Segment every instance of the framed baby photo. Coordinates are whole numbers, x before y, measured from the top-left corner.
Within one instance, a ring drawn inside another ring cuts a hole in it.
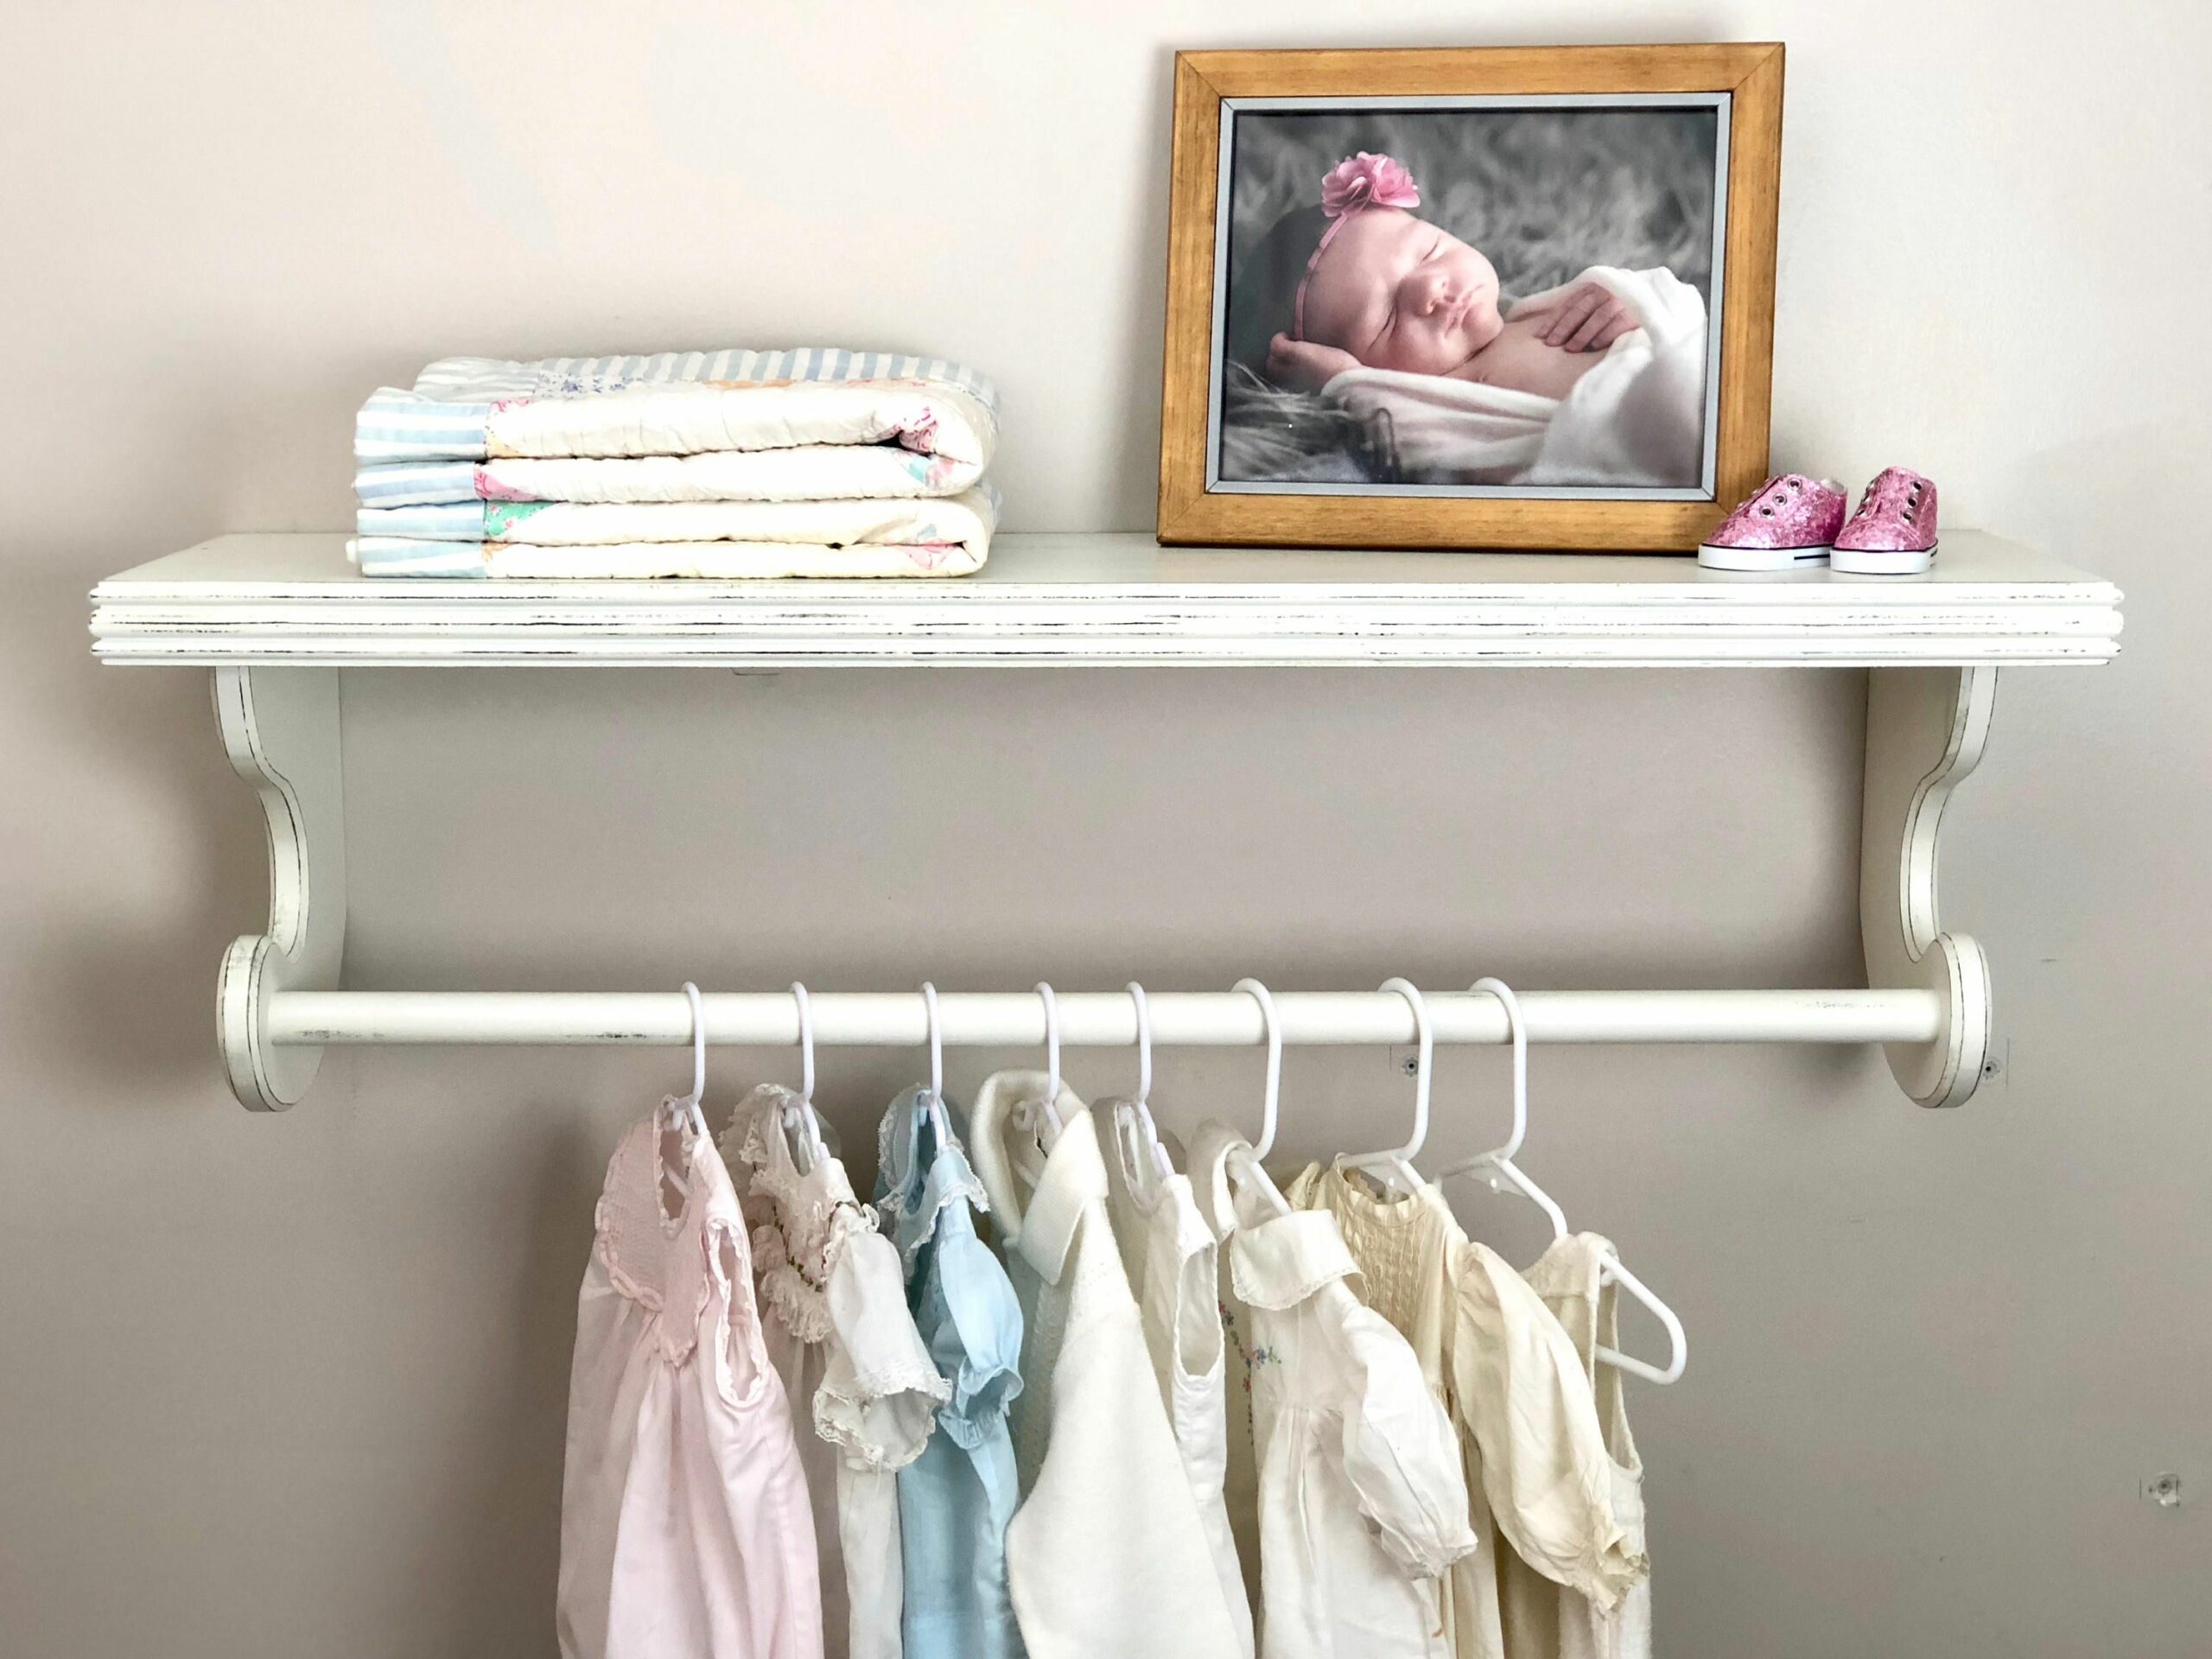
[[[1516,48],[1185,52],[1176,61],[1158,539],[1168,544],[1689,551],[1766,475],[1783,49],[1769,43]]]

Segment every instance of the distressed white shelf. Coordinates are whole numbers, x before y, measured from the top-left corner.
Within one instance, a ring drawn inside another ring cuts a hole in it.
[[[232,1088],[246,1106],[278,1110],[302,1096],[327,1043],[365,1041],[655,1041],[685,1034],[668,998],[377,994],[340,988],[346,897],[340,668],[471,664],[784,666],[936,664],[1307,665],[1369,664],[1869,667],[1859,890],[1867,988],[1589,993],[1531,999],[1531,1020],[1545,1041],[1883,1041],[1899,1086],[1923,1105],[1961,1104],[1977,1085],[1990,1042],[1989,969],[1975,941],[1942,928],[1936,904],[1937,837],[1945,804],[1983,752],[1999,664],[2097,664],[2117,651],[2120,594],[2111,584],[1989,535],[1952,530],[1932,573],[1909,578],[1852,578],[1820,571],[1760,579],[1702,571],[1688,558],[1162,549],[1141,535],[1004,536],[982,574],[957,582],[576,582],[365,579],[346,564],[340,535],[225,536],[108,579],[93,590],[92,636],[103,662],[210,665],[219,726],[232,764],[257,791],[267,819],[271,881],[269,928],[231,945],[219,978],[219,1030]],[[778,998],[715,998],[712,1036],[745,1041],[782,1026]],[[890,1029],[878,998],[825,999],[831,1025],[857,1008],[851,1041]],[[1119,1030],[1119,1003],[1077,1004],[1090,1040]],[[1495,1040],[1503,1027],[1495,1021],[1454,1030],[1454,1040]],[[1331,1027],[1300,1040],[1351,1040],[1382,1027]]]
[[[2112,584],[1985,532],[1947,531],[1936,569],[1922,577],[1850,577],[1817,570],[1764,578],[1702,570],[1688,557],[1160,548],[1141,534],[1006,535],[981,574],[961,581],[575,582],[366,579],[347,565],[339,534],[227,535],[122,573],[93,589],[92,634],[100,659],[115,664],[772,665],[914,664],[1194,664],[1923,665],[2096,664],[2117,651],[2120,594]]]

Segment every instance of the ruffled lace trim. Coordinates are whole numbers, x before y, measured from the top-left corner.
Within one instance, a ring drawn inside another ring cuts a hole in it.
[[[850,1465],[872,1471],[894,1471],[913,1462],[925,1447],[931,1426],[952,1392],[951,1385],[926,1363],[918,1360],[849,1377],[827,1376],[818,1387],[812,1403],[812,1418],[819,1437],[843,1450]],[[872,1412],[888,1412],[893,1433],[870,1438],[868,1421]]]
[[[778,1085],[760,1085],[741,1103],[722,1138],[723,1147],[749,1173],[745,1196],[758,1291],[767,1312],[797,1339],[810,1345],[825,1341],[834,1330],[824,1289],[851,1237],[877,1230],[876,1216],[857,1200],[842,1163],[830,1156],[804,1173],[798,1169],[783,1132],[782,1111],[798,1095]]]
[[[969,1359],[958,1367],[950,1401],[938,1412],[938,1425],[964,1450],[974,1451],[1004,1424],[1013,1402],[1023,1391],[1022,1379],[1013,1366],[978,1363]]]
[[[803,1344],[812,1344],[825,1341],[834,1327],[823,1290],[809,1281],[786,1252],[784,1235],[771,1223],[754,1227],[752,1235],[758,1292],[767,1313]]]
[[[989,1212],[988,1195],[956,1141],[938,1147],[927,1172],[918,1178],[912,1165],[918,1135],[914,1117],[924,1111],[921,1090],[911,1090],[896,1102],[879,1126],[879,1164],[887,1188],[877,1202],[885,1230],[899,1245],[905,1270],[911,1274],[921,1250],[933,1240],[939,1216],[952,1204],[964,1199],[976,1213]],[[895,1171],[899,1178],[896,1185],[890,1181]]]
[[[594,1243],[614,1290],[654,1314],[661,1348],[671,1363],[682,1364],[697,1347],[701,1331],[717,1287],[734,1303],[737,1292],[723,1281],[715,1246],[727,1235],[742,1273],[747,1255],[742,1231],[716,1211],[714,1147],[702,1137],[691,1141],[694,1188],[681,1219],[671,1224],[661,1207],[658,1112],[625,1135],[611,1159],[606,1181],[594,1210]],[[677,1289],[689,1292],[691,1305],[681,1323],[671,1315],[668,1285],[651,1282],[630,1269],[627,1246],[643,1237],[659,1274],[677,1274]],[[725,1190],[720,1204],[727,1205],[731,1195]]]

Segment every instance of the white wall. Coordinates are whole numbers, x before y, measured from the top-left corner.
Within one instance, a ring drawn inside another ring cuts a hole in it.
[[[1581,1224],[1608,1230],[1688,1319],[1696,1357],[1681,1388],[1633,1395],[1649,1476],[1662,1643],[1680,1656],[2186,1656],[2212,1643],[2205,1509],[2146,1504],[2138,1483],[2166,1468],[2212,1494],[2212,1125],[2207,1125],[2205,533],[2208,21],[2196,4],[1421,4],[1001,5],[188,3],[15,5],[1,14],[0,530],[6,554],[0,817],[0,1651],[14,1656],[523,1655],[547,1648],[566,1357],[597,1171],[617,1127],[676,1074],[672,1055],[340,1055],[293,1114],[249,1119],[216,1077],[209,1014],[216,952],[261,914],[257,817],[220,759],[199,675],[95,670],[85,652],[83,590],[101,574],[217,531],[342,524],[352,406],[431,356],[824,340],[966,357],[1002,383],[1009,518],[1020,528],[1148,525],[1154,480],[1169,54],[1175,46],[1783,37],[1790,45],[1776,376],[1777,460],[1852,480],[1897,460],[1938,479],[1947,515],[2049,546],[2126,588],[2126,652],[2107,671],[2008,672],[1991,756],[1955,808],[1945,907],[1992,952],[2006,1072],[1961,1113],[1913,1111],[1870,1055],[1710,1051],[1541,1054],[1533,1161]],[[940,984],[1355,983],[1391,974],[1578,987],[1848,981],[1860,680],[1852,674],[349,674],[354,980],[386,985]],[[1405,1097],[1380,1055],[1293,1061],[1287,1141],[1307,1153],[1382,1138]],[[1252,1056],[1172,1056],[1157,1090],[1172,1122],[1252,1108]],[[1440,1081],[1440,1149],[1475,1145],[1496,1121],[1500,1057],[1459,1055]],[[826,1059],[823,1092],[855,1137],[914,1062],[874,1053]],[[787,1069],[789,1056],[727,1053],[716,1092]],[[1524,1248],[1527,1220],[1471,1207],[1478,1229]],[[1126,1057],[1083,1055],[1077,1083],[1111,1083]]]

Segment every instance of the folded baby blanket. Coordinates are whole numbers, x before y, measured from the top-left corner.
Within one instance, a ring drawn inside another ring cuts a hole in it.
[[[996,441],[995,392],[982,375],[950,361],[821,348],[766,352],[733,350],[517,362],[477,358],[445,359],[424,370],[412,390],[381,389],[360,409],[355,426],[356,492],[364,507],[462,504],[470,501],[681,502],[906,498],[959,494],[981,479]]]
[[[976,544],[858,543],[840,546],[798,542],[666,542],[564,545],[439,542],[366,537],[348,540],[348,554],[365,575],[528,579],[626,579],[679,577],[715,579],[957,577],[973,574],[983,563],[982,550]]]
[[[983,483],[957,496],[910,500],[712,501],[688,503],[531,503],[362,508],[356,516],[359,535],[348,549],[365,574],[382,575],[960,575],[983,564],[999,508],[995,490]]]

